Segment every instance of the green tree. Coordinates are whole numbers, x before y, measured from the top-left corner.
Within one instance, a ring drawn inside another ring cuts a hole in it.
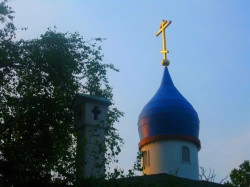
[[[250,185],[250,164],[249,160],[247,160],[243,162],[239,167],[239,169],[233,169],[230,174],[230,177],[233,185],[243,187],[249,187]]]
[[[0,182],[4,185],[10,184],[14,185],[18,185],[26,183],[45,184],[56,182],[61,183],[73,183],[75,180],[75,147],[76,143],[75,136],[73,111],[71,107],[74,95],[79,92],[104,97],[113,102],[113,94],[107,78],[107,70],[119,71],[111,64],[102,63],[103,56],[101,53],[101,47],[97,44],[103,40],[99,38],[87,42],[77,33],[61,33],[56,31],[56,29],[49,29],[37,39],[27,40],[15,40],[15,33],[16,29],[12,21],[14,17],[11,8],[6,5],[7,1],[3,1],[0,5],[0,19],[1,23],[0,38],[0,124],[1,135],[0,140]],[[120,151],[120,146],[122,141],[114,127],[114,123],[123,115],[113,104],[108,113],[107,148],[108,152],[107,159],[107,164],[111,162]]]

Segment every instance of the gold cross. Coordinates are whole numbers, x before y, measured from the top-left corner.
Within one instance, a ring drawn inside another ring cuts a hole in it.
[[[157,37],[161,32],[162,34],[163,51],[162,49],[161,53],[163,53],[163,57],[162,64],[164,66],[168,66],[169,64],[169,60],[167,58],[167,53],[169,53],[169,52],[166,48],[165,30],[171,23],[171,21],[162,20],[160,27],[160,29],[156,34]]]

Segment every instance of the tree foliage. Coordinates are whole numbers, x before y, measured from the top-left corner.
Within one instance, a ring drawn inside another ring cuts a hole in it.
[[[0,179],[2,184],[8,184],[19,185],[23,183],[33,183],[46,184],[54,182],[67,183],[75,181],[75,162],[76,144],[74,128],[74,122],[73,111],[71,106],[74,95],[79,92],[99,96],[105,97],[113,102],[113,98],[112,89],[107,78],[107,70],[119,71],[111,64],[102,63],[103,56],[101,53],[101,47],[97,44],[103,40],[99,38],[89,41],[85,41],[79,33],[61,33],[54,29],[49,29],[38,38],[29,40],[15,40],[15,33],[16,29],[12,21],[14,17],[11,8],[6,5],[7,0],[0,4],[0,19],[1,23],[0,38],[0,121],[0,130],[1,134],[0,141],[0,162],[1,166],[0,173]],[[108,113],[107,149],[110,154],[108,158],[108,164],[120,151],[120,145],[122,141],[114,127],[114,123],[124,114],[112,105]]]
[[[230,174],[231,181],[233,185],[243,187],[249,187],[250,185],[250,164],[249,160],[247,160],[243,162],[239,167],[239,169],[233,169]]]

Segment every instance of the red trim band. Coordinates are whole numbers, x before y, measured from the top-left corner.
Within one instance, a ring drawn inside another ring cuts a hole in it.
[[[166,140],[183,140],[188,141],[195,144],[200,151],[201,147],[200,141],[199,139],[192,136],[185,135],[179,134],[163,134],[165,135],[160,135],[149,137],[146,138],[140,141],[138,146],[139,146],[140,151],[142,147],[148,144],[159,141]]]

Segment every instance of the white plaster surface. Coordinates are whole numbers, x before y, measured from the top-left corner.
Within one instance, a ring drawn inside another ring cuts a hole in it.
[[[105,121],[106,117],[107,109],[108,109],[107,105],[104,105],[97,102],[90,101],[86,101],[77,106],[76,113],[76,123],[75,125],[78,132],[77,142],[78,156],[81,156],[80,160],[82,160],[85,162],[80,167],[84,177],[100,177],[104,175],[104,164],[101,168],[99,166],[103,161],[105,155],[105,151],[100,151],[98,144],[103,148],[105,141],[105,134],[104,129],[105,123],[101,123],[100,121]],[[98,120],[94,120],[94,115],[92,111],[95,106],[97,106],[101,112],[98,116]]]
[[[150,153],[150,166],[145,168],[143,171],[143,173],[148,175],[153,174],[163,173],[172,174],[177,174],[178,177],[186,178],[194,180],[199,180],[198,154],[198,148],[193,144],[189,142],[184,141],[170,140],[163,140],[165,141],[160,141],[152,143],[149,144],[144,146],[141,151],[149,151]],[[182,159],[182,146],[188,146],[190,150],[190,162],[183,162]]]

